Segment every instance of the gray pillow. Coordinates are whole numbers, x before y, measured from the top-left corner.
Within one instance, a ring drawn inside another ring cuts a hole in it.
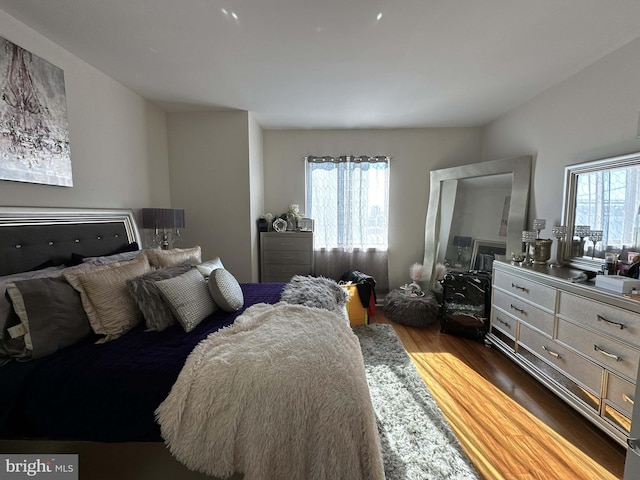
[[[349,293],[334,280],[326,277],[316,277],[299,275],[295,275],[285,287],[281,295],[280,300],[288,303],[305,305],[310,307],[327,309],[343,314],[345,306],[349,298]]]
[[[65,266],[56,266],[38,270],[18,273],[0,277],[0,366],[10,361],[14,354],[18,354],[23,351],[23,340],[11,338],[7,330],[12,327],[20,323],[20,320],[14,311],[10,302],[5,296],[6,284],[27,279],[60,276]]]
[[[234,312],[242,308],[244,301],[242,289],[233,275],[225,269],[219,268],[212,271],[208,281],[209,291],[214,301],[223,311],[230,312]]]
[[[80,294],[62,277],[25,280],[7,284],[7,293],[13,303],[13,308],[20,320],[20,328],[22,335],[17,335],[15,340],[21,339],[23,350],[21,354],[13,354],[14,359],[27,360],[43,357],[53,353],[58,350],[76,343],[91,334],[92,330],[82,304]]]
[[[156,285],[181,325],[186,332],[193,330],[203,319],[215,312],[217,308],[208,290],[207,283],[204,278],[195,268],[183,274],[169,279],[157,281]]]
[[[160,291],[156,285],[157,281],[168,279],[182,274],[194,268],[188,264],[183,264],[175,266],[159,269],[148,273],[140,277],[127,280],[126,284],[131,295],[136,302],[144,317],[147,330],[161,331],[176,323],[176,321],[168,305],[163,301],[163,297]]]

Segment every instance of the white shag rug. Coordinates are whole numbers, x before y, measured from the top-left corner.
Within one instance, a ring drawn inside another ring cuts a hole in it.
[[[352,328],[360,340],[365,367],[365,371],[378,426],[386,480],[471,480],[480,478],[450,427],[400,341],[391,325],[383,324],[372,324]]]

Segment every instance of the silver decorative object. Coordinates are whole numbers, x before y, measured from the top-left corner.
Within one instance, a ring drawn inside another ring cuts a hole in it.
[[[546,219],[534,219],[533,222],[533,228],[537,233],[536,238],[540,238],[540,232],[545,229],[546,225]]]
[[[593,242],[592,253],[592,259],[594,258],[595,254],[596,246],[598,242],[602,241],[603,237],[603,231],[601,230],[590,230],[589,237],[589,239]]]
[[[588,225],[576,225],[574,228],[574,236],[580,237],[580,243],[578,247],[579,252],[573,252],[573,256],[583,256],[584,254],[584,238],[589,236],[590,229],[592,228]],[[576,255],[576,253],[579,253],[579,255]]]
[[[546,265],[551,256],[551,246],[553,242],[551,239],[544,239],[536,238],[533,243],[532,263],[538,265]]]
[[[526,265],[530,265],[532,261],[530,254],[530,248],[532,244],[536,241],[537,236],[537,232],[533,230],[523,230],[522,233],[522,242],[526,244],[526,257],[524,263]]]
[[[567,228],[566,226],[557,225],[552,227],[552,235],[556,238],[557,242],[556,255],[556,260],[549,266],[554,267],[560,267],[563,265],[560,259],[561,252],[563,251]]]

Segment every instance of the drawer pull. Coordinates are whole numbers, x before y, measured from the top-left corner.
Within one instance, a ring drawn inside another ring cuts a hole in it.
[[[508,322],[504,320],[499,317],[495,316],[496,320],[501,324],[507,327],[507,328],[511,328],[511,326]]]
[[[617,363],[618,362],[622,360],[622,357],[619,356],[608,352],[602,349],[596,345],[594,345],[594,350],[610,358],[615,359]]]
[[[519,290],[523,292],[528,292],[528,290],[527,288],[514,283],[512,283],[511,286],[517,290]]]
[[[521,314],[526,315],[526,311],[517,307],[512,304],[510,304],[510,308],[515,311]]]
[[[597,320],[600,321],[602,321],[618,327],[622,330],[625,326],[625,324],[617,322],[615,322],[604,317],[598,314],[597,316]]]
[[[627,395],[626,394],[622,394],[622,398],[624,402],[627,402],[631,404],[632,405],[634,405],[634,400]]]
[[[551,350],[547,347],[544,345],[542,345],[542,349],[546,351],[549,355],[557,359],[560,359],[561,357],[562,356],[558,353]]]

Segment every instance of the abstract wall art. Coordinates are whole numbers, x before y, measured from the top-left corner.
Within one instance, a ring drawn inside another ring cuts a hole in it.
[[[0,180],[6,180],[63,186],[73,186],[64,77],[64,72],[59,68],[0,36]]]

